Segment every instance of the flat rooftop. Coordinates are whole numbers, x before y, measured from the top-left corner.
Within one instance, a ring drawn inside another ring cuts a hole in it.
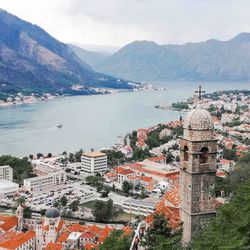
[[[18,184],[8,180],[2,179],[0,179],[0,189],[11,187],[15,186],[19,187],[19,185]]]
[[[157,203],[158,203],[160,199],[155,197],[149,197],[142,200],[132,199],[131,199],[124,201],[123,204],[125,203],[128,204],[140,206],[144,206],[154,208]]]
[[[94,151],[92,152],[86,152],[81,155],[85,156],[90,157],[96,158],[94,157],[99,157],[106,156],[106,154],[101,152]]]
[[[3,168],[12,168],[8,165],[2,165],[1,167],[0,165],[0,169]]]
[[[147,160],[145,160],[141,162],[138,162],[143,165],[143,168],[145,168],[149,170],[161,172],[159,173],[166,173],[170,172],[179,171],[179,168],[171,164],[169,164],[159,163]]]

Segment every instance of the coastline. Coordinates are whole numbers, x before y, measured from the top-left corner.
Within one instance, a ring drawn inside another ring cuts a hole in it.
[[[0,108],[23,105],[26,104],[32,104],[40,102],[48,101],[49,100],[53,100],[57,98],[69,97],[78,96],[85,96],[86,94],[61,94],[63,95],[56,94],[54,95],[50,93],[45,93],[41,95],[34,93],[30,95],[23,95],[19,93],[15,96],[7,98],[7,100],[0,99]],[[142,84],[136,88],[130,89],[123,89],[101,88],[95,88],[94,90],[95,92],[87,94],[87,95],[105,95],[121,93],[135,92],[150,91],[156,91],[165,90],[165,89],[160,87],[156,87],[150,84]]]

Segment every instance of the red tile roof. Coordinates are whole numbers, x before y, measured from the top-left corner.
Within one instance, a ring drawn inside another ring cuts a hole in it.
[[[140,176],[140,179],[145,182],[149,182],[148,183],[152,181],[154,179],[152,177],[144,176]]]
[[[220,164],[224,165],[229,164],[233,162],[232,160],[222,159],[220,160]]]
[[[216,176],[221,177],[225,177],[226,175],[226,173],[222,171],[218,171],[220,172],[216,172]]]
[[[87,243],[86,245],[85,243],[84,249],[87,250],[98,250],[99,249],[99,245],[94,243]]]
[[[4,221],[4,223],[0,225],[0,227],[3,231],[7,232],[5,231],[8,231],[14,227],[18,225],[18,218],[15,216],[0,216],[0,221]]]
[[[66,242],[71,232],[69,231],[64,231],[59,237],[57,241],[58,242]]]
[[[45,250],[62,250],[63,248],[62,244],[58,243],[50,243],[46,246]]]
[[[2,248],[10,250],[14,250],[19,247],[21,246],[25,243],[31,239],[35,237],[35,232],[30,230],[31,231],[29,231],[25,233],[20,233],[16,234],[14,238],[7,240],[1,243],[0,244],[0,248]]]
[[[117,167],[115,170],[118,174],[127,175],[133,174],[134,172],[130,169],[123,168],[121,167]]]
[[[160,214],[164,214],[168,219],[168,223],[170,227],[174,229],[174,228],[178,227],[181,223],[179,209],[177,206],[179,206],[179,187],[177,186],[165,194],[159,203],[156,205],[154,213],[146,217],[145,221],[149,224],[152,223],[153,219],[153,214],[155,213]],[[166,205],[166,200],[173,204],[173,206],[170,206]]]
[[[129,226],[124,226],[122,229],[122,230],[124,233],[124,235],[129,235],[133,232],[133,228]]]
[[[164,195],[164,198],[169,202],[172,204],[173,204],[174,207],[179,207],[180,201],[179,190],[180,192],[179,185],[173,188]]]
[[[95,237],[95,236],[92,232],[88,231],[85,232],[79,237],[89,239],[94,239]]]
[[[147,160],[157,162],[164,160],[166,160],[166,157],[163,155],[159,156],[158,156],[147,158]]]
[[[108,227],[106,226],[101,233],[99,237],[97,242],[99,243],[103,243],[104,241],[110,234],[113,229],[113,228]]]

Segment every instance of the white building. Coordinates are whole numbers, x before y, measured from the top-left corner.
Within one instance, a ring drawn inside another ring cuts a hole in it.
[[[75,172],[79,174],[80,174],[80,173],[82,170],[82,163],[78,162],[73,162],[75,163],[68,163],[67,166],[67,170],[68,168],[71,172],[75,173]]]
[[[19,188],[19,185],[18,184],[8,180],[2,179],[0,181],[0,196],[2,197],[4,196],[11,195],[17,192]]]
[[[7,179],[5,180],[13,181],[13,169],[8,165],[4,165],[6,166],[0,166],[0,179]]]
[[[59,161],[58,163],[58,159],[60,159],[60,157],[53,157],[49,158],[45,158],[33,160],[31,162],[35,174],[40,175],[47,174],[55,172],[62,170],[63,164],[62,165]]]
[[[123,211],[129,213],[137,215],[141,215],[146,216],[153,213],[155,209],[156,204],[159,202],[159,199],[153,197],[149,197],[147,198],[142,200],[130,199],[123,202]]]
[[[82,171],[90,173],[102,173],[106,171],[107,167],[107,156],[105,153],[97,152],[91,152],[87,153],[83,153],[81,157],[82,169]]]
[[[24,179],[24,188],[30,191],[34,191],[43,190],[49,187],[52,187],[57,185],[64,184],[66,181],[66,175],[65,171],[60,171],[52,173],[42,176]]]

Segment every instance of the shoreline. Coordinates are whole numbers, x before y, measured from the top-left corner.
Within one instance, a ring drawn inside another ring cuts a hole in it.
[[[44,93],[43,95],[39,96],[39,95],[35,93],[31,95],[26,95],[18,94],[15,96],[7,98],[7,101],[0,99],[0,108],[4,108],[8,107],[17,106],[28,104],[33,104],[50,100],[54,100],[54,99],[67,97],[82,96],[104,95],[107,95],[121,93],[137,92],[154,91],[160,91],[165,90],[164,88],[160,87],[156,87],[150,84],[144,84],[140,87],[129,89],[116,89],[102,88],[98,88],[96,93],[84,94],[61,94],[63,95],[55,94],[55,95],[48,93]]]

